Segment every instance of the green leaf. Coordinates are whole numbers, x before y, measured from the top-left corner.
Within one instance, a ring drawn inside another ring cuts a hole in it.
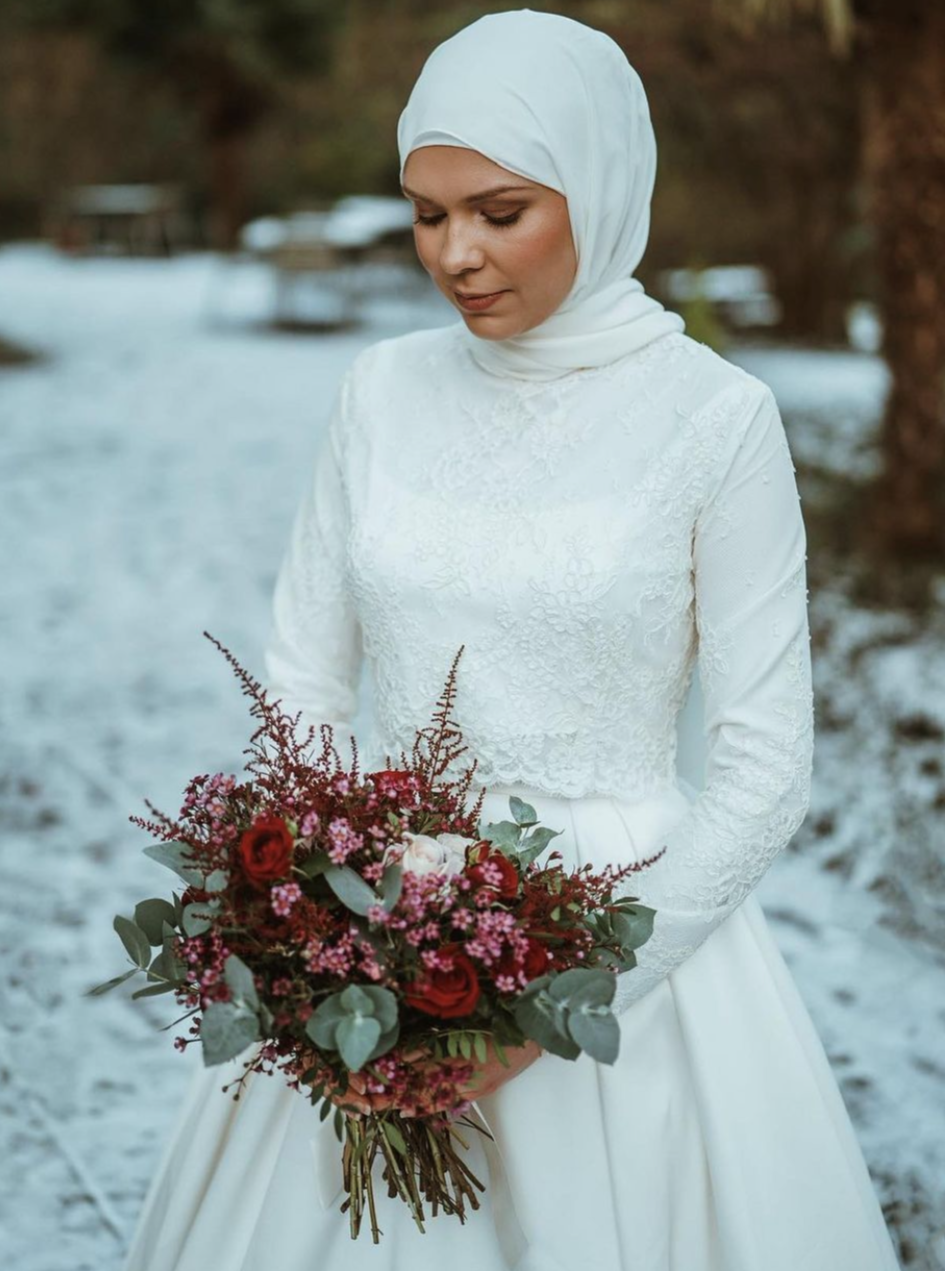
[[[470,1060],[472,1056],[472,1048],[470,1038],[468,1034],[464,1032],[459,1034],[458,1041],[461,1056],[466,1060]]]
[[[165,923],[164,928],[163,963],[167,977],[182,983],[185,979],[187,966],[174,952],[173,945],[176,939],[176,932]]]
[[[130,920],[120,915],[116,915],[113,925],[126,950],[136,965],[142,969],[146,969],[151,959],[151,947],[147,936],[143,930]]]
[[[84,993],[83,996],[96,996],[101,995],[124,982],[126,980],[137,973],[138,967],[133,967],[121,975],[113,978],[108,981],[95,986]]]
[[[334,894],[348,909],[358,915],[365,916],[370,907],[381,903],[377,893],[362,877],[349,867],[331,864],[324,872],[324,876]]]
[[[386,1031],[394,1027],[398,1021],[398,1004],[396,996],[391,990],[376,985],[361,986],[361,991],[369,997],[373,1005],[373,1013],[380,1023],[382,1028]]]
[[[518,850],[519,859],[523,865],[527,865],[536,859],[547,846],[552,838],[559,835],[564,831],[554,831],[546,827],[537,827],[521,841]]]
[[[382,1031],[379,1021],[372,1016],[348,1015],[338,1024],[336,1032],[337,1047],[344,1063],[351,1072],[358,1072],[367,1061],[368,1057],[379,1039]]]
[[[374,1016],[374,1002],[371,996],[360,986],[351,983],[342,991],[340,1001],[346,1012],[350,1014],[359,1014],[367,1016]]]
[[[198,867],[195,863],[189,847],[185,843],[171,841],[153,844],[144,849],[144,854],[169,868],[190,885],[202,886],[205,875],[205,871]]]
[[[451,1032],[447,1038],[447,1052],[449,1057],[458,1057],[458,1039],[456,1033]]]
[[[377,1043],[368,1056],[368,1062],[372,1062],[386,1053],[396,1044],[399,1038],[400,1028],[400,1024],[397,1020],[392,1027],[386,1031],[382,1033]]]
[[[407,1145],[398,1127],[391,1121],[385,1119],[381,1123],[381,1129],[391,1146],[400,1154],[406,1156],[407,1152]]]
[[[519,826],[513,822],[503,821],[496,823],[488,823],[480,833],[480,837],[491,842],[501,850],[517,852],[521,830]]]
[[[506,1068],[511,1065],[503,1045],[494,1034],[492,1040],[493,1048],[500,1063]]]
[[[580,1048],[597,1061],[608,1064],[613,1064],[619,1052],[620,1030],[618,1022],[611,1012],[604,1013],[570,1013],[568,1019],[569,1032]]]
[[[613,927],[623,952],[628,953],[640,947],[653,935],[655,909],[641,904],[634,904],[631,908],[622,908],[612,915]]]
[[[217,869],[208,874],[203,885],[204,890],[212,893],[221,892],[227,887],[229,880],[229,875],[226,870]]]
[[[258,1008],[259,1002],[253,974],[250,968],[235,954],[229,954],[223,967],[225,980],[233,996],[237,1001],[245,1003],[254,1009]]]
[[[303,861],[299,868],[305,877],[312,878],[325,873],[331,867],[332,863],[326,853],[319,851],[315,851]]]
[[[200,1028],[204,1065],[211,1066],[225,1062],[241,1054],[250,1044],[259,1039],[259,1023],[255,1012],[231,1002],[212,1002],[203,1013]]]
[[[529,826],[537,824],[537,815],[534,807],[514,795],[509,798],[510,809],[515,822],[520,826]]]
[[[401,822],[399,817],[392,811],[388,811],[386,815],[389,824],[394,828],[398,830],[401,828]]]
[[[325,1100],[319,1112],[319,1119],[323,1122],[327,1119],[331,1112],[333,1106],[331,1102],[327,1100]]]
[[[133,999],[150,996],[155,996],[160,994],[174,991],[176,985],[172,983],[163,982],[165,983],[153,983],[138,990],[131,995]]]
[[[551,995],[558,1001],[565,1003],[570,1011],[607,1006],[612,1002],[616,988],[616,982],[613,974],[602,969],[586,968],[573,968],[569,971],[564,972],[554,978],[550,990]]]
[[[543,991],[533,995],[520,997],[515,1010],[515,1019],[524,1034],[537,1042],[542,1048],[567,1059],[576,1059],[581,1051],[567,1032],[563,1009]]]
[[[384,907],[388,912],[392,911],[401,895],[403,882],[403,868],[398,864],[392,864],[386,868],[380,882],[380,889]]]
[[[476,1058],[479,1063],[484,1064],[487,1062],[488,1056],[487,1046],[485,1038],[482,1033],[477,1032],[473,1036],[473,1042]]]
[[[344,1143],[345,1136],[344,1131],[344,1114],[340,1108],[336,1108],[333,1120],[333,1128],[339,1143]]]
[[[176,907],[163,898],[153,898],[140,901],[135,908],[134,921],[144,932],[151,946],[160,946],[163,941],[162,923],[166,921],[172,926],[176,925]]]
[[[323,1000],[306,1023],[306,1033],[315,1045],[323,1049],[336,1049],[335,1032],[338,1026],[348,1013],[341,1003],[341,993],[338,992]]]
[[[572,997],[588,984],[606,979],[609,983],[607,988],[612,998],[614,990],[613,976],[608,972],[591,968],[575,967],[554,976],[549,987],[550,994],[558,1002],[569,1005]]]
[[[207,901],[202,902],[198,901],[188,904],[184,909],[182,919],[182,926],[184,933],[189,937],[197,936],[209,930],[212,924],[212,919],[219,906],[217,902]]]

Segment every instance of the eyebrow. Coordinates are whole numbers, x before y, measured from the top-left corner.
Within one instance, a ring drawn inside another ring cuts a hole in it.
[[[495,186],[478,194],[467,197],[462,201],[468,204],[476,203],[506,192],[518,190],[528,190],[532,187],[521,185],[507,185]],[[428,202],[435,203],[435,200],[411,190],[405,186],[401,186],[402,192],[409,197]]]

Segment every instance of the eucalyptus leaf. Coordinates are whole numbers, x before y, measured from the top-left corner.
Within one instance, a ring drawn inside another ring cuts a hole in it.
[[[182,917],[182,927],[185,935],[189,937],[200,935],[210,929],[214,912],[219,906],[210,901],[200,902],[190,902],[184,909]]]
[[[586,985],[604,977],[610,982],[608,987],[612,997],[614,989],[613,978],[610,973],[590,968],[574,967],[553,977],[549,990],[550,994],[556,1001],[570,1005],[571,997],[582,989]]]
[[[205,871],[197,866],[188,846],[180,842],[172,841],[153,844],[144,849],[144,854],[169,868],[187,883],[198,887],[203,885]]]
[[[376,1044],[368,1056],[368,1062],[372,1062],[392,1049],[399,1039],[400,1024],[397,1020],[392,1027],[381,1034]]]
[[[225,1062],[239,1055],[250,1045],[259,1038],[259,1023],[255,1012],[231,1002],[212,1002],[203,1013],[200,1028],[204,1065],[211,1066]]]
[[[488,823],[481,832],[481,838],[488,840],[501,850],[517,852],[521,831],[519,826],[513,822],[503,821],[496,823]]]
[[[542,1048],[569,1059],[576,1058],[580,1051],[567,1032],[563,1009],[545,993],[538,993],[531,996],[520,998],[515,1008],[515,1019],[524,1034],[538,1043]]]
[[[101,995],[124,982],[129,978],[137,973],[138,967],[133,967],[119,976],[113,978],[106,982],[99,984],[88,990],[82,995],[86,996],[96,996]]]
[[[307,857],[299,867],[301,871],[306,877],[311,878],[324,874],[333,864],[325,852],[317,851]]]
[[[342,991],[340,1001],[346,1012],[350,1014],[359,1014],[367,1016],[373,1016],[375,1012],[373,999],[365,989],[359,985],[351,984]]]
[[[349,1015],[339,1023],[336,1032],[337,1047],[343,1061],[351,1072],[358,1072],[367,1061],[368,1057],[381,1036],[381,1027],[379,1021],[372,1016]]]
[[[613,974],[605,970],[589,969],[588,975],[569,993],[567,1001],[568,1008],[571,1013],[604,1007],[608,1007],[613,1000],[616,989],[616,982]]]
[[[377,985],[362,986],[362,990],[370,997],[373,1004],[373,1013],[380,1023],[383,1030],[388,1031],[398,1023],[398,1004],[396,996],[391,990]]]
[[[653,935],[655,909],[637,903],[631,909],[620,909],[612,915],[613,928],[623,952],[630,952],[640,947]]]
[[[523,865],[531,864],[545,849],[552,838],[560,835],[563,831],[555,831],[548,828],[539,826],[532,830],[521,842],[518,849],[519,859]]]
[[[619,1052],[620,1030],[618,1022],[611,1012],[601,1013],[569,1013],[568,1025],[571,1036],[584,1052],[599,1062],[613,1064]]]
[[[216,869],[211,872],[207,875],[203,884],[204,890],[213,893],[221,892],[227,887],[229,880],[229,875],[226,870]]]
[[[167,922],[172,926],[176,925],[176,907],[163,898],[151,898],[140,902],[135,906],[134,922],[145,934],[151,946],[160,946],[163,941],[163,922]]]
[[[131,995],[133,999],[150,996],[154,996],[165,993],[174,991],[176,985],[172,983],[164,982],[162,983],[153,983],[138,990]]]
[[[369,908],[380,903],[380,899],[372,887],[350,867],[331,864],[324,872],[324,877],[332,891],[345,906],[354,913],[362,916],[366,915]]]
[[[580,1053],[580,1048],[566,1031],[562,1012],[556,1012],[547,1005],[547,999],[538,995],[518,1003],[515,1013],[515,1019],[525,1036],[535,1041],[544,1049],[567,1059],[576,1059]]]
[[[336,1049],[335,1034],[338,1024],[349,1014],[341,1004],[341,992],[331,995],[322,1002],[306,1023],[306,1035],[321,1049]]]
[[[224,965],[224,974],[225,980],[235,999],[246,1004],[254,1009],[258,1008],[259,1002],[253,973],[246,963],[235,954],[230,954],[227,958]]]
[[[520,826],[531,826],[537,823],[537,816],[535,808],[518,797],[513,795],[509,800],[510,808],[515,822]]]
[[[386,869],[380,881],[380,890],[384,907],[390,913],[397,903],[402,892],[403,880],[403,868],[398,864],[391,864]]]
[[[130,957],[142,969],[146,969],[151,959],[151,945],[145,932],[132,921],[120,915],[116,915],[113,922],[114,927]]]

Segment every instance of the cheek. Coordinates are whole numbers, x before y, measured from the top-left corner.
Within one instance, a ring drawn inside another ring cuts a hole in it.
[[[545,291],[554,291],[573,276],[575,262],[569,224],[556,217],[549,217],[536,225],[534,231],[522,242],[519,258],[522,269],[532,273],[541,279]]]

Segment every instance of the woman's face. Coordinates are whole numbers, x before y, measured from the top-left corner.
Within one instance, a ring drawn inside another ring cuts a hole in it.
[[[414,202],[416,247],[420,261],[441,291],[462,314],[470,330],[479,338],[497,340],[514,337],[540,324],[558,308],[571,289],[577,267],[566,198],[556,191],[508,171],[474,150],[437,144],[411,151],[404,168],[403,191]],[[482,296],[501,292],[488,307],[465,308],[459,295]]]

